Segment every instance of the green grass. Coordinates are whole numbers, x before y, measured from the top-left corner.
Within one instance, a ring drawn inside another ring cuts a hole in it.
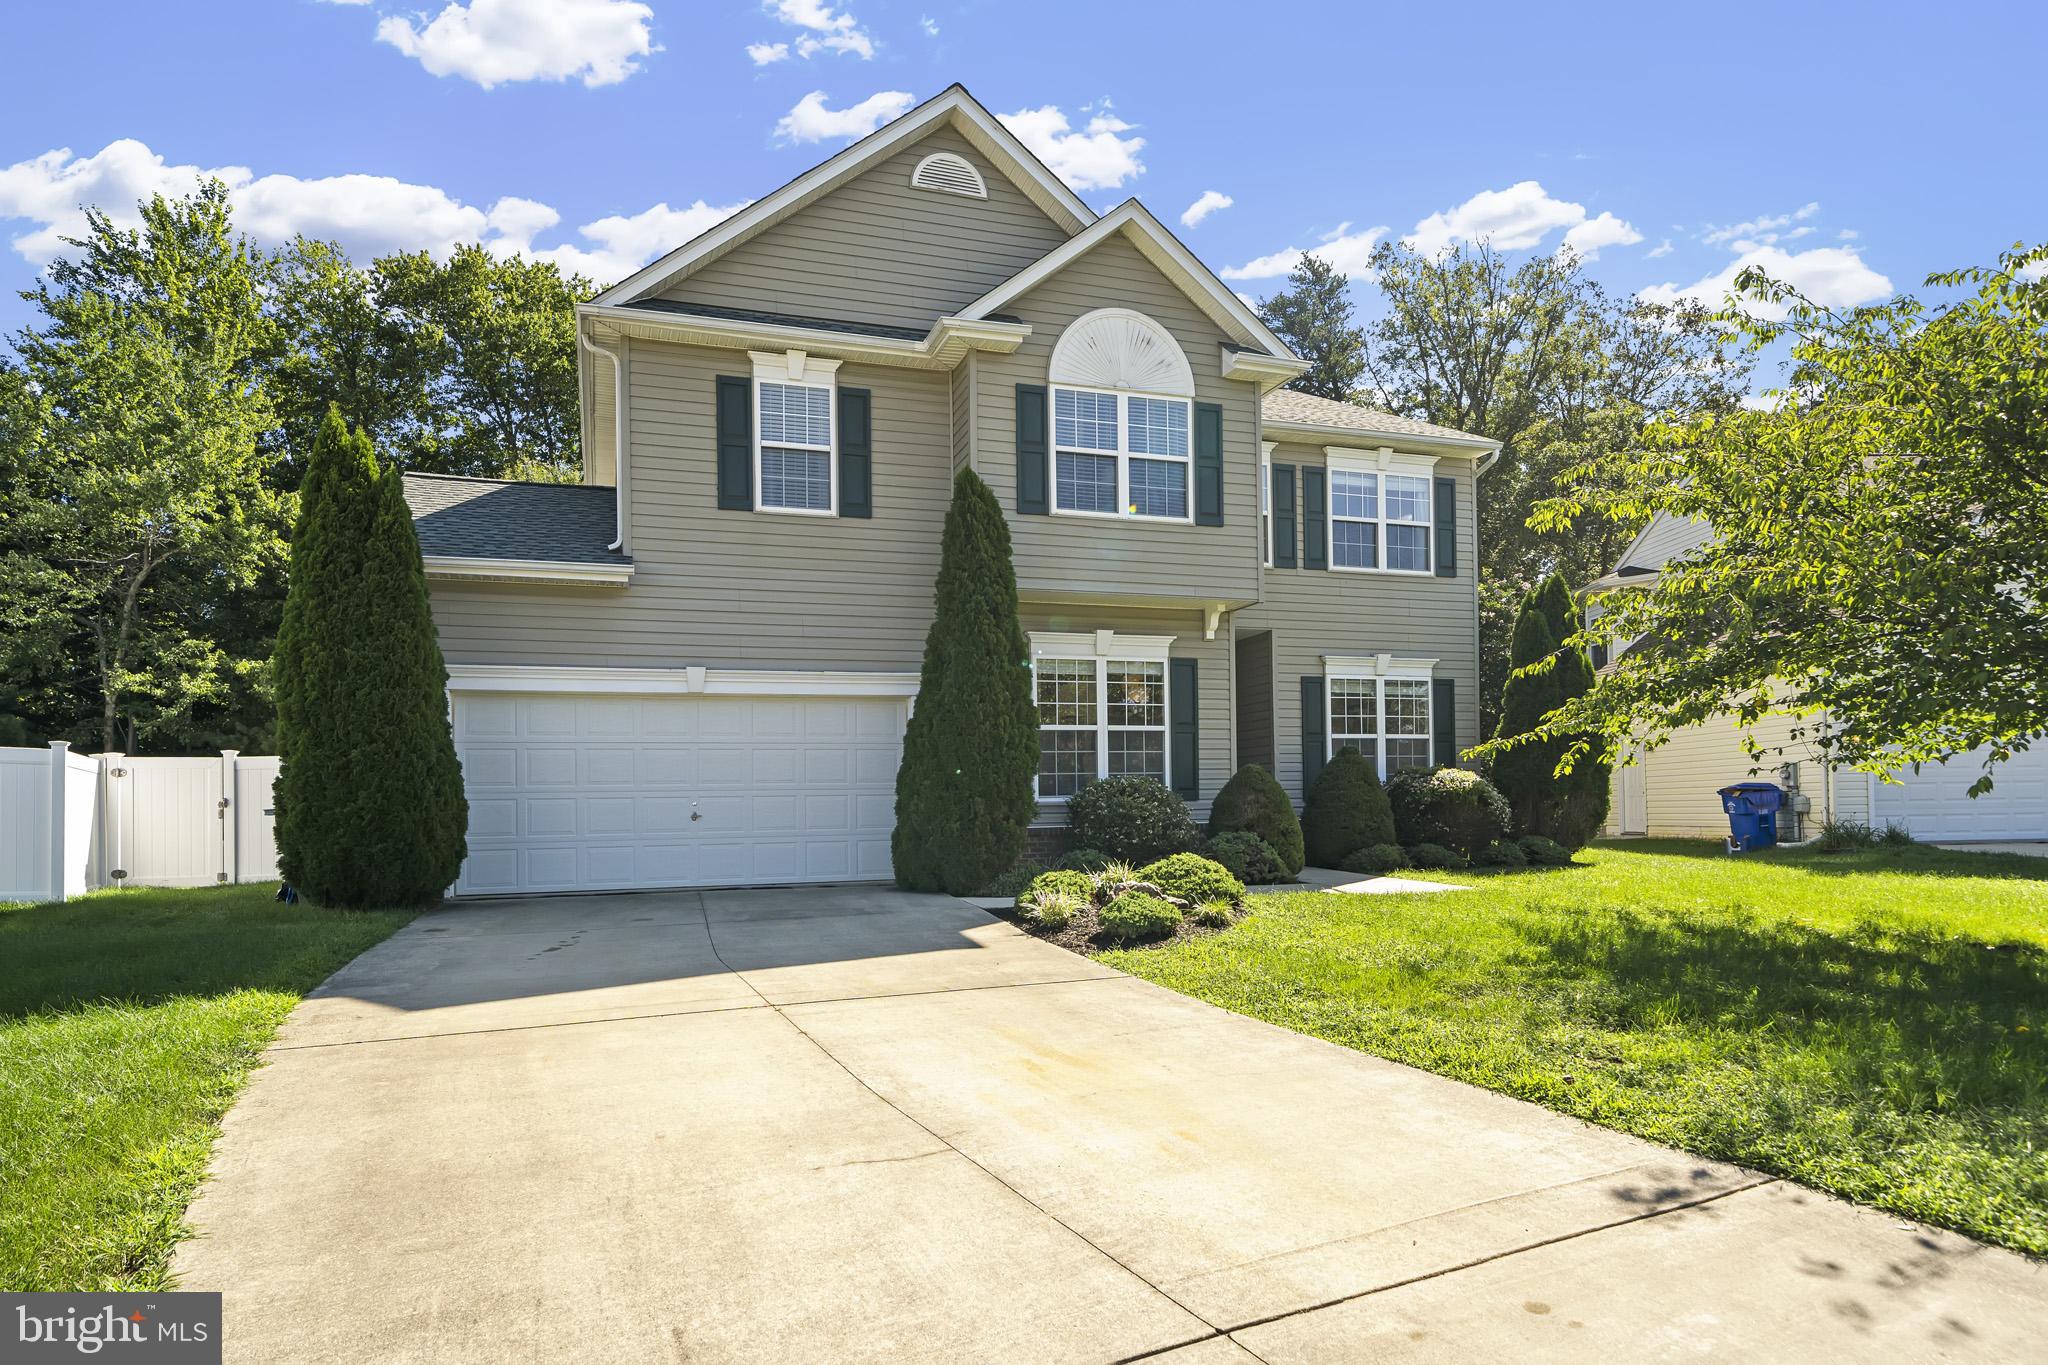
[[[1919,848],[1824,855],[1785,850],[1731,861],[1714,844],[1665,841],[1594,847],[1576,868],[1503,874],[1417,874],[1477,888],[1431,895],[1368,896],[1304,893],[1255,898],[1248,918],[1219,935],[1104,955],[1113,966],[1248,1015],[1522,1098],[1626,1132],[1775,1173],[1860,1201],[2036,1254],[2048,1256],[2048,860]]]
[[[308,989],[412,918],[409,913],[344,914],[273,903],[274,884],[184,890],[140,889],[101,893],[60,905],[0,905],[0,1290],[104,1291],[161,1289],[186,1207],[203,1172],[220,1119],[284,1016]]]

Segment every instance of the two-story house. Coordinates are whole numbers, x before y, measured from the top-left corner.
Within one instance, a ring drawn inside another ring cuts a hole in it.
[[[957,85],[646,267],[579,309],[585,479],[580,487],[407,476],[442,644],[471,814],[463,893],[886,879],[901,740],[930,622],[943,519],[957,469],[974,468],[1006,508],[1041,720],[1041,821],[1058,826],[1069,795],[1108,774],[1151,774],[1181,793],[1199,819],[1238,763],[1265,762],[1297,798],[1336,746],[1357,745],[1385,771],[1453,759],[1478,738],[1475,484],[1497,445],[1461,433],[1278,388],[1306,368],[1234,293],[1134,199],[1098,216]]]

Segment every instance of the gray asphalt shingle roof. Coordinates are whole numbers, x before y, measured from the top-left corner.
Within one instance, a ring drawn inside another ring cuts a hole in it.
[[[1262,412],[1266,423],[1293,424],[1409,436],[1425,439],[1481,440],[1473,434],[1364,406],[1320,397],[1288,389],[1277,389],[1264,396]]]
[[[530,483],[405,472],[402,484],[423,555],[590,564],[630,564],[628,556],[606,548],[617,536],[615,489],[606,486]]]

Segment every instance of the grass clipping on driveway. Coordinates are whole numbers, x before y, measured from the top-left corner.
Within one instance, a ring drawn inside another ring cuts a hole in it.
[[[406,913],[344,914],[272,903],[275,884],[179,890],[141,889],[102,893],[60,905],[0,906],[0,1290],[145,1291],[165,1286],[169,1253],[181,1234],[183,1213],[204,1170],[218,1124],[266,1043],[298,999],[343,964],[411,919]]]
[[[1103,955],[1117,968],[1254,1017],[1538,1103],[1610,1127],[1773,1173],[2041,1256],[2048,1247],[2048,860],[1914,848],[1829,855],[1784,851],[1731,861],[1713,845],[1671,841],[1589,849],[1575,868],[1488,876],[1428,874],[1478,889],[1432,895],[1291,894],[1254,898],[1249,918],[1216,937]]]

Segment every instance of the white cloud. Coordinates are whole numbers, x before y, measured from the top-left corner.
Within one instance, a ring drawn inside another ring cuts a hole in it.
[[[1837,234],[1837,239],[1843,241],[1852,241],[1857,239],[1860,235],[1858,230],[1845,228],[1840,230]]]
[[[1669,254],[1674,250],[1672,242],[1666,238],[1644,255],[1648,259],[1657,259]]]
[[[1590,261],[1597,258],[1601,249],[1608,246],[1633,245],[1643,240],[1643,235],[1629,224],[1603,211],[1598,217],[1586,220],[1570,228],[1565,235],[1563,246],[1573,251],[1583,260]]]
[[[1240,266],[1223,268],[1219,273],[1222,278],[1231,280],[1276,278],[1289,274],[1305,255],[1314,255],[1335,269],[1359,281],[1370,281],[1376,277],[1369,262],[1373,248],[1390,230],[1384,225],[1353,233],[1349,222],[1345,222],[1322,238],[1319,245],[1306,249],[1290,247],[1259,257]]]
[[[1480,192],[1454,208],[1428,215],[1403,240],[1410,248],[1425,254],[1436,254],[1461,241],[1486,241],[1502,251],[1534,247],[1553,231],[1574,229],[1589,222],[1584,205],[1552,198],[1536,180],[1518,182],[1506,189]],[[1642,239],[1632,226],[1604,213],[1589,226],[1591,238],[1604,244],[1623,244]]]
[[[358,261],[394,251],[424,250],[443,259],[461,243],[480,242],[495,252],[553,260],[605,284],[622,278],[660,252],[677,246],[743,207],[743,203],[714,208],[700,200],[680,210],[661,203],[632,217],[610,216],[580,226],[573,241],[535,248],[534,239],[559,225],[561,215],[548,204],[515,196],[501,197],[487,209],[464,203],[440,188],[365,173],[306,178],[279,173],[256,177],[247,167],[174,165],[137,140],[122,139],[85,158],[60,148],[0,170],[0,219],[21,219],[33,226],[11,240],[16,252],[39,267],[67,250],[62,240],[85,232],[84,203],[100,207],[121,227],[139,225],[138,203],[156,194],[187,195],[207,176],[227,184],[237,227],[265,245],[280,245],[299,235],[338,242]]]
[[[1791,254],[1776,246],[1758,245],[1744,251],[1723,269],[1687,287],[1668,282],[1641,290],[1640,297],[1664,305],[1686,300],[1717,308],[1723,304],[1740,272],[1755,265],[1774,278],[1790,284],[1824,307],[1850,307],[1889,297],[1893,288],[1890,279],[1866,265],[1855,248],[1821,247]],[[1749,311],[1766,318],[1783,317],[1783,306],[1751,301],[1744,304]]]
[[[653,10],[638,0],[471,0],[449,5],[418,26],[403,16],[385,16],[379,20],[375,35],[437,76],[458,75],[487,89],[511,81],[580,79],[587,88],[619,83],[638,70],[638,60],[656,50],[649,28]]]
[[[801,31],[794,43],[750,44],[746,50],[758,66],[794,55],[807,59],[820,52],[849,53],[871,60],[875,51],[874,41],[849,11],[836,11],[823,0],[764,0],[763,10],[783,23]]]
[[[1744,253],[1785,240],[1796,240],[1815,231],[1809,226],[1793,228],[1792,224],[1805,221],[1821,212],[1819,202],[1808,202],[1796,210],[1775,215],[1761,215],[1755,219],[1727,226],[1708,226],[1699,239],[1709,245],[1726,245],[1733,251]]]
[[[813,91],[802,98],[777,124],[776,134],[792,142],[816,142],[832,138],[858,138],[899,116],[912,105],[913,97],[908,92],[892,91],[880,92],[857,104],[836,111],[826,108],[827,97],[823,91]]]
[[[1146,144],[1142,137],[1120,137],[1135,126],[1116,117],[1105,100],[1100,111],[1092,116],[1083,131],[1075,131],[1060,107],[1050,105],[999,116],[999,120],[1059,177],[1075,190],[1116,188],[1143,173],[1145,168],[1137,155]]]
[[[940,30],[938,23],[929,16],[921,16],[919,22],[921,29],[930,37],[938,37]]]
[[[1187,228],[1193,228],[1215,212],[1232,206],[1235,199],[1216,190],[1207,190],[1180,215],[1180,223]]]

